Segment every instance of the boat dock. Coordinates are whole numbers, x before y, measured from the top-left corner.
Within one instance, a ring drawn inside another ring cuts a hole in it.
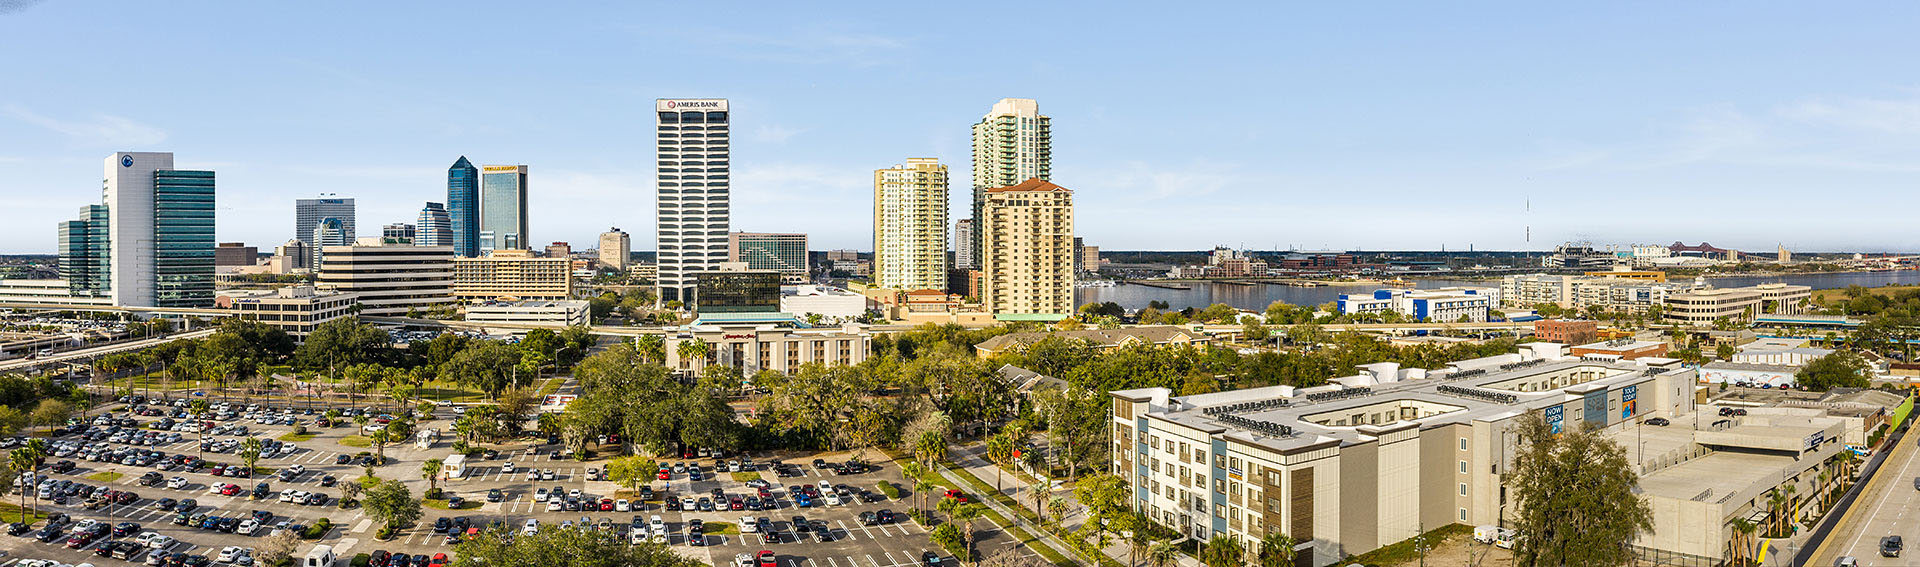
[[[1126,283],[1173,290],[1191,290],[1191,285],[1183,283],[1173,283],[1160,281],[1144,280],[1128,280]]]

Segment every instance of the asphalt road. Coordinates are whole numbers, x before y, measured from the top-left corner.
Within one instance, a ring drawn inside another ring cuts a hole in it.
[[[266,530],[247,536],[171,525],[175,513],[158,510],[157,498],[197,498],[200,512],[232,517],[258,510],[271,512],[274,522],[288,520],[308,525],[325,516],[335,527],[318,542],[302,542],[295,556],[317,543],[331,544],[342,559],[376,550],[433,556],[453,549],[430,528],[438,517],[465,517],[479,525],[497,519],[517,528],[528,518],[537,518],[547,529],[566,521],[609,519],[621,533],[633,518],[660,515],[668,527],[670,549],[718,565],[731,565],[736,554],[775,550],[783,567],[907,567],[921,564],[921,553],[934,549],[925,529],[904,518],[912,500],[859,503],[796,510],[784,486],[828,481],[872,490],[881,479],[902,485],[899,469],[885,462],[877,472],[841,476],[812,467],[813,454],[790,453],[776,456],[802,466],[802,477],[781,479],[765,472],[780,507],[773,511],[667,512],[657,500],[628,512],[551,512],[532,498],[536,487],[575,489],[594,497],[614,497],[614,483],[586,480],[586,469],[604,467],[604,462],[555,459],[543,440],[525,440],[489,446],[502,450],[499,459],[470,461],[465,479],[441,481],[440,488],[468,499],[470,508],[454,511],[426,507],[421,521],[388,542],[374,539],[378,526],[360,510],[279,502],[278,492],[287,488],[325,493],[337,501],[341,490],[320,486],[322,476],[333,475],[342,483],[363,474],[360,466],[334,464],[336,457],[369,450],[339,444],[354,428],[350,425],[317,431],[318,437],[297,443],[300,449],[286,458],[263,458],[258,465],[277,470],[297,464],[306,470],[289,482],[261,474],[249,479],[217,478],[203,472],[162,472],[165,477],[183,476],[190,482],[185,488],[141,487],[136,482],[150,468],[81,461],[73,472],[49,476],[94,485],[103,484],[83,477],[103,471],[121,472],[123,477],[104,483],[142,496],[135,504],[90,511],[76,504],[62,506],[28,498],[43,509],[115,523],[129,521],[179,540],[168,549],[212,556],[225,546],[258,547]],[[0,567],[28,558],[106,566],[138,564],[144,553],[127,562],[93,555],[94,544],[78,549],[0,534]],[[378,477],[406,481],[418,495],[427,488],[419,469],[421,461],[451,454],[446,441],[423,450],[410,443],[386,447],[391,463],[376,469]],[[709,524],[733,524],[743,515],[772,517],[779,542],[764,544],[757,534],[708,535],[707,546],[688,546],[685,521],[698,517]],[[706,494],[717,487],[729,495],[751,494],[752,490],[723,473],[689,484],[683,475],[652,483],[656,491],[671,488],[673,494]],[[248,488],[263,480],[270,483],[274,496],[260,501],[208,493],[209,487],[228,482]],[[1011,547],[1032,554],[983,519],[975,525],[981,550]],[[887,508],[901,515],[899,524],[861,526],[859,513]],[[198,435],[186,435],[180,443],[152,448],[169,454],[199,454]],[[253,436],[273,439],[289,432],[290,427],[257,425],[242,418]],[[815,530],[797,534],[788,518],[800,514],[828,531],[824,542]],[[530,468],[554,471],[555,480],[527,481],[524,471]],[[423,424],[419,427],[449,430],[448,414]],[[205,453],[211,462],[239,463],[235,454]],[[505,492],[504,502],[484,503],[489,488]],[[521,471],[510,475],[500,470],[510,461]],[[774,455],[754,455],[762,463]],[[701,462],[711,470],[711,458]]]
[[[1828,546],[1831,550],[1823,550],[1818,565],[1831,565],[1840,556],[1853,556],[1864,566],[1907,566],[1920,564],[1920,551],[1913,548],[1920,537],[1920,490],[1916,490],[1914,479],[1920,478],[1920,451],[1912,442],[1903,440],[1884,464],[1846,518],[1848,525],[1843,525],[1832,537]],[[1889,535],[1899,535],[1905,540],[1906,550],[1898,557],[1882,557],[1879,548],[1881,538]]]

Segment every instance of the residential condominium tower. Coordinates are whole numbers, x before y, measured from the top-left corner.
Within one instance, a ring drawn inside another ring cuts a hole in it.
[[[452,235],[452,242],[438,245],[453,245],[457,257],[472,257],[479,254],[479,170],[470,163],[466,157],[462,156],[448,169],[448,198],[447,205],[448,227]]]
[[[906,164],[874,171],[874,254],[872,272],[875,283],[880,288],[906,290],[942,290],[946,288],[947,273],[946,240],[948,197],[947,167],[934,158],[909,158]]]
[[[488,165],[481,168],[479,211],[479,251],[484,252],[512,249],[529,249],[529,242],[527,233],[528,217],[527,210],[528,200],[527,187],[528,167],[524,165]]]
[[[978,269],[974,245],[975,241],[975,220],[971,218],[955,220],[952,237],[953,265],[954,269]]]
[[[604,266],[619,271],[625,271],[630,261],[631,247],[630,236],[616,227],[611,227],[608,231],[603,233],[599,236],[598,253],[598,261]]]
[[[337,219],[341,224],[346,242],[351,242],[355,237],[355,202],[353,198],[342,198],[332,194],[324,194],[318,198],[296,199],[295,237],[310,245],[317,245],[313,238],[316,224],[327,218]]]
[[[981,258],[984,283],[983,296],[988,312],[998,315],[1010,314],[1070,316],[1074,311],[1075,272],[1074,267],[1072,194],[1070,190],[1039,179],[1031,179],[1014,186],[987,189],[980,229],[985,253]]]
[[[451,229],[449,212],[442,203],[428,202],[419,214],[416,223],[417,238],[415,243],[424,246],[452,246],[454,242],[454,233]]]
[[[1050,138],[1050,118],[1039,113],[1036,100],[1008,98],[996,102],[991,109],[972,129],[973,157],[972,189],[973,193],[972,217],[982,224],[985,189],[1012,186],[1030,179],[1050,180],[1051,147]],[[971,245],[977,260],[983,252],[981,237],[977,231]]]
[[[658,270],[657,283],[659,301],[692,302],[697,273],[715,270],[731,256],[728,240],[730,225],[730,162],[729,111],[727,99],[657,99],[656,104],[657,201],[656,206]]]
[[[211,171],[174,170],[172,153],[148,152],[120,152],[107,157],[103,196],[108,215],[109,255],[109,289],[115,305],[151,307],[204,307],[213,305],[213,285],[215,173]]]

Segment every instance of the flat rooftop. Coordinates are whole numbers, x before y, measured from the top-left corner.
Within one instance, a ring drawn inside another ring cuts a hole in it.
[[[1715,502],[1766,481],[1769,485],[1776,484],[1781,470],[1796,464],[1795,457],[1744,452],[1718,451],[1649,473],[1639,479],[1640,492],[1646,495],[1707,502]]]

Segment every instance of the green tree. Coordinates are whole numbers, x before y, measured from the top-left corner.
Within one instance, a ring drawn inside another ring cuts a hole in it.
[[[264,443],[259,438],[250,436],[242,440],[238,454],[250,473],[255,469],[264,447]]]
[[[1241,318],[1243,336],[1250,341],[1257,342],[1263,342],[1271,338],[1271,330],[1253,316],[1248,315]]]
[[[1716,356],[1721,360],[1730,360],[1736,353],[1735,347],[1729,343],[1721,343],[1716,349]]]
[[[396,480],[379,481],[379,483],[366,491],[363,505],[368,515],[382,522],[384,531],[390,534],[397,529],[410,525],[421,517],[422,513],[420,500],[416,499],[406,485]]]
[[[631,491],[636,491],[643,485],[651,482],[659,469],[652,460],[638,456],[629,456],[612,459],[607,463],[606,472],[608,480],[615,482]]]
[[[983,505],[975,503],[956,506],[952,513],[952,520],[963,528],[964,555],[970,562],[975,556],[973,548],[975,540],[974,523],[984,515],[986,509]]]
[[[1850,351],[1842,350],[1810,361],[1797,372],[1795,378],[1797,384],[1810,389],[1824,391],[1837,387],[1865,388],[1869,386],[1873,368],[1862,357]]]
[[[455,547],[452,554],[454,567],[496,567],[504,565],[590,567],[702,567],[705,563],[677,553],[662,544],[647,541],[633,546],[615,535],[588,529],[544,529],[532,534],[514,534],[503,527],[484,536],[467,539]]]
[[[454,355],[440,367],[440,379],[481,390],[492,399],[499,400],[504,391],[531,383],[533,376],[529,374],[522,376],[518,368],[523,357],[517,348],[498,341],[484,341],[480,345],[463,350]]]
[[[47,427],[50,429],[64,424],[73,414],[73,405],[63,400],[55,399],[43,399],[38,403],[30,414],[30,421],[34,424]]]
[[[444,460],[436,458],[434,459],[428,459],[422,462],[421,471],[422,478],[428,481],[429,485],[428,492],[433,493],[438,491],[437,484],[440,478],[440,474],[444,468]]]
[[[14,449],[9,452],[9,468],[17,478],[21,473],[37,473],[37,468],[41,459],[44,458],[44,442],[43,440],[38,451],[32,442],[27,446]],[[28,519],[27,489],[23,486],[20,491],[21,502],[20,506],[21,514],[21,523],[26,523]],[[38,438],[33,441],[42,441]]]
[[[1271,531],[1261,540],[1256,557],[1259,567],[1290,567],[1294,563],[1296,541],[1287,534],[1275,531]]]
[[[1621,544],[1652,528],[1651,512],[1647,503],[1636,495],[1637,477],[1621,448],[1588,424],[1556,435],[1537,411],[1524,416],[1517,427],[1519,447],[1509,482],[1515,499],[1517,539],[1514,549],[1516,567],[1583,566],[1599,567],[1620,565],[1629,559],[1628,550]]]
[[[1217,534],[1211,540],[1207,541],[1198,554],[1199,561],[1208,567],[1241,567],[1245,550],[1238,538],[1223,534]]]
[[[0,406],[0,436],[13,436],[26,427],[29,422],[28,415],[10,406]]]

